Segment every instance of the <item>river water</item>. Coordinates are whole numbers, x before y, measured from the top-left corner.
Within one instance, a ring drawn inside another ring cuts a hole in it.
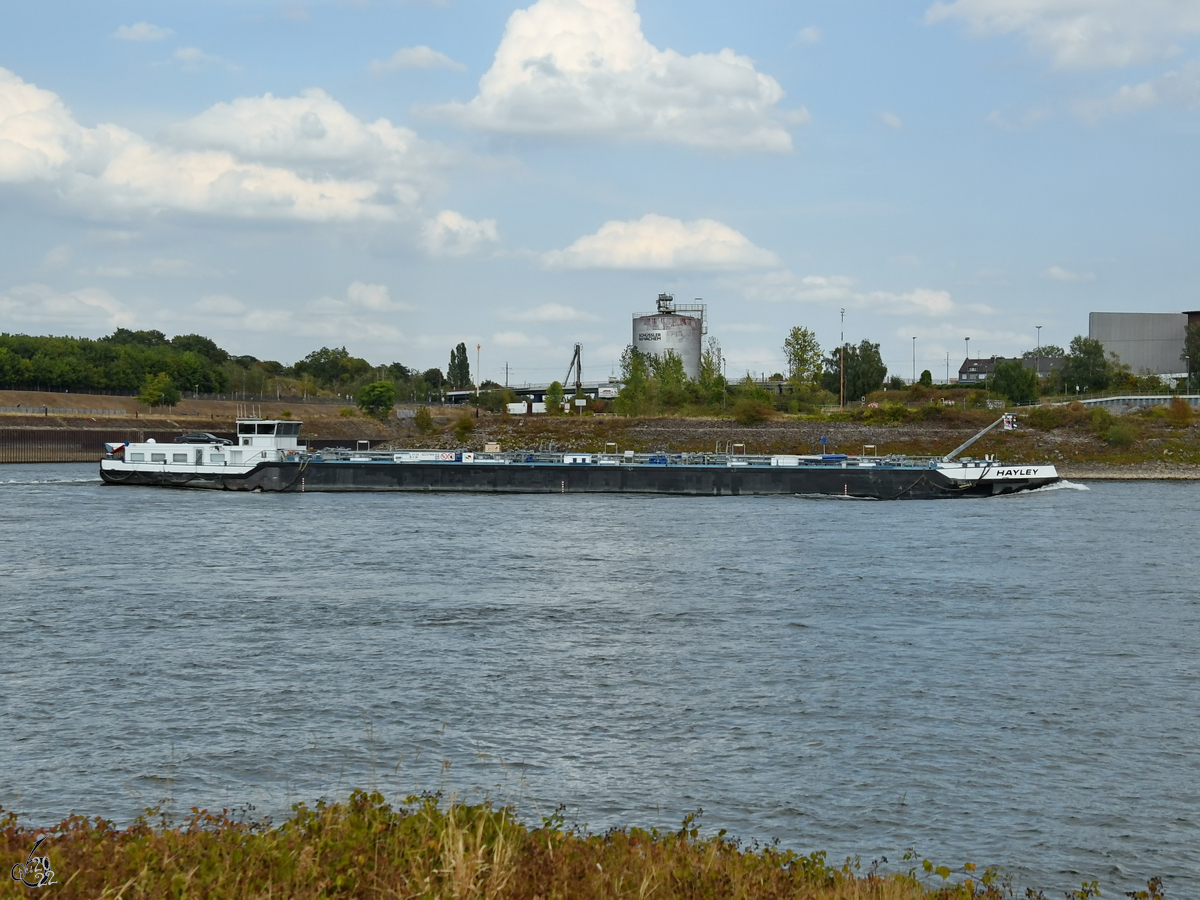
[[[1097,483],[982,501],[864,502],[794,498],[313,494],[261,495],[101,486],[92,465],[0,466],[0,594],[6,638],[0,664],[5,728],[0,729],[0,804],[41,825],[75,812],[127,821],[148,805],[244,808],[279,819],[293,802],[342,798],[354,787],[376,787],[393,798],[428,790],[513,804],[533,821],[563,804],[568,824],[671,827],[701,808],[701,828],[867,862],[886,855],[894,868],[907,846],[942,864],[998,864],[1024,884],[1056,892],[1097,877],[1105,889],[1127,890],[1162,874],[1172,897],[1200,894],[1200,571],[1195,545],[1200,483]]]

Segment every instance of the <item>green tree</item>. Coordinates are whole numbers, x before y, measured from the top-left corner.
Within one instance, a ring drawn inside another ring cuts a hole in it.
[[[210,339],[204,336],[195,334],[177,335],[170,342],[173,347],[182,352],[192,352],[204,357],[213,363],[219,364],[229,360],[229,354]]]
[[[665,405],[676,407],[686,402],[688,381],[681,356],[671,348],[660,354],[655,354],[648,359],[656,385],[658,397]]]
[[[1106,359],[1103,344],[1098,340],[1077,335],[1070,343],[1070,348],[1062,367],[1062,377],[1065,388],[1068,394],[1077,388],[1083,392],[1102,390],[1110,384],[1112,371],[1110,361]]]
[[[1200,372],[1200,323],[1188,325],[1185,334],[1184,355],[1188,358],[1184,361],[1188,375],[1187,392],[1191,393],[1194,383],[1194,376]]]
[[[699,376],[694,387],[701,401],[707,403],[719,403],[723,395],[724,383],[721,348],[719,342],[714,336],[710,336],[701,357],[700,364]]]
[[[993,376],[992,389],[1008,398],[1012,403],[1029,403],[1036,399],[1038,392],[1038,381],[1036,371],[1031,367],[1026,367],[1021,360],[1014,359],[996,363]]]
[[[648,398],[648,367],[646,355],[637,350],[634,346],[628,345],[622,355],[621,361],[622,375],[622,387],[614,405],[620,414],[636,416],[643,414]]]
[[[789,379],[797,385],[813,382],[821,374],[822,355],[820,346],[814,333],[804,326],[794,326],[789,332],[783,344],[783,350],[787,364]]]
[[[881,388],[887,375],[887,370],[880,353],[880,345],[864,339],[857,347],[848,343],[844,345],[845,383],[845,395],[847,402],[863,397]],[[842,362],[842,350],[834,349],[824,361],[824,371],[822,375],[822,386],[836,396],[840,388],[840,369]]]
[[[134,345],[148,347],[158,347],[165,346],[171,343],[162,332],[155,330],[135,331],[119,327],[113,334],[100,339],[104,342],[121,345]]]
[[[565,398],[564,390],[562,384],[557,381],[553,381],[548,387],[544,395],[544,401],[546,405],[548,413],[552,415],[558,415],[562,413],[562,404]]]
[[[337,349],[325,347],[312,352],[293,366],[293,371],[298,375],[311,375],[316,382],[324,387],[335,387],[350,383],[368,374],[373,368],[367,360],[354,357],[343,347]],[[252,357],[234,360],[245,369],[249,369],[258,361]]]
[[[924,387],[933,387],[933,378],[930,370],[927,369],[922,371],[919,381],[919,384]]]
[[[470,368],[465,343],[461,342],[452,350],[447,371],[447,379],[454,390],[464,390],[471,387],[471,381]]]
[[[369,384],[360,389],[356,398],[356,404],[367,415],[381,421],[385,420],[393,407],[396,399],[396,387],[392,382],[377,381]]]
[[[181,398],[180,393],[166,373],[160,372],[154,375],[147,375],[143,381],[138,397],[138,401],[152,408],[158,406],[172,407],[178,404]]]
[[[1058,345],[1051,344],[1047,344],[1040,347],[1025,351],[1021,358],[1030,359],[1042,358],[1040,359],[1061,358],[1067,356],[1067,352]]]

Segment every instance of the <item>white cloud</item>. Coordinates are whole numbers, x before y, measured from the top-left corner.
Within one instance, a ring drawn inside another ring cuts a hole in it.
[[[345,299],[337,299],[326,296],[305,304],[307,311],[330,314],[409,312],[415,311],[416,307],[406,303],[391,300],[388,286],[379,284],[372,284],[355,281],[348,286]]]
[[[371,71],[376,74],[382,74],[394,70],[407,68],[430,69],[442,68],[461,72],[466,71],[466,66],[454,60],[448,56],[425,45],[401,48],[386,60],[376,60],[371,63]]]
[[[172,59],[181,64],[184,69],[195,72],[205,65],[215,65],[222,66],[232,71],[237,71],[240,67],[234,63],[221,57],[207,53],[195,47],[183,47],[177,49],[172,55]]]
[[[112,37],[121,40],[139,42],[149,42],[162,40],[174,34],[172,29],[155,25],[147,22],[139,22],[132,25],[122,25],[113,33]]]
[[[0,67],[0,183],[50,182],[60,195],[94,212],[117,214],[166,210],[231,217],[312,221],[390,221],[413,216],[429,172],[446,158],[435,145],[419,141],[414,133],[383,120],[363,123],[321,91],[309,91],[296,98],[246,98],[215,106],[169,132],[170,145],[149,141],[117,125],[101,124],[91,129],[78,123],[55,93],[38,88]]]
[[[499,241],[495,219],[488,219],[477,221],[469,219],[454,211],[446,210],[426,222],[422,229],[421,242],[426,252],[435,257],[460,257],[474,254]]]
[[[951,0],[935,3],[927,10],[926,21],[932,23],[953,19],[964,22],[977,35],[1021,34],[1034,51],[1051,56],[1057,68],[1074,69],[1127,66],[1173,55],[1179,52],[1178,40],[1189,35],[1200,34],[1200,4],[1193,0]]]
[[[893,113],[886,111],[880,113],[881,122],[894,129],[899,129],[903,128],[903,122],[898,116]]]
[[[798,31],[793,41],[793,46],[803,44],[814,44],[819,42],[823,36],[821,32],[817,27],[809,26]]]
[[[412,311],[414,306],[390,299],[388,286],[355,281],[348,286],[345,298],[322,297],[309,301],[300,308],[252,308],[238,298],[222,295],[205,296],[192,305],[183,316],[178,317],[181,327],[191,327],[200,319],[214,332],[233,330],[312,338],[317,337],[334,344],[351,342],[392,343],[405,341],[404,333],[390,320],[390,314]]]
[[[244,303],[236,298],[225,295],[207,295],[192,305],[192,309],[205,316],[235,316],[246,312],[247,308]]]
[[[480,80],[478,93],[470,102],[448,104],[429,110],[481,129],[526,135],[606,137],[617,140],[665,141],[724,151],[754,150],[784,152],[792,150],[791,136],[775,114],[784,92],[776,80],[757,71],[753,61],[728,49],[686,57],[673,50],[657,50],[643,35],[635,0],[539,0],[530,7],[511,14],[491,68]]]
[[[47,268],[53,269],[65,267],[71,260],[73,256],[73,250],[71,246],[66,244],[61,244],[54,247],[46,253],[42,260],[42,265]]]
[[[1050,112],[1044,109],[1030,109],[1014,114],[995,110],[987,116],[986,123],[1005,131],[1020,131],[1030,128],[1040,122],[1050,118]]]
[[[770,302],[793,302],[819,304],[841,304],[849,308],[863,309],[886,315],[907,315],[925,318],[942,318],[962,310],[948,291],[925,288],[916,288],[903,292],[857,290],[853,279],[843,276],[797,276],[790,271],[781,270],[744,277],[730,286],[740,291],[747,299]],[[978,313],[991,313],[990,308],[980,304],[972,304],[965,308]]]
[[[147,275],[165,277],[210,277],[221,276],[221,272],[209,266],[178,258],[155,258],[143,265],[127,266],[101,266],[80,269],[77,274],[84,276],[120,278],[128,278],[137,275]]]
[[[22,331],[49,333],[106,333],[118,327],[131,325],[134,318],[129,309],[104,290],[96,288],[88,288],[62,293],[44,284],[34,283],[12,287],[0,293],[0,319]]]
[[[601,321],[599,317],[584,312],[566,304],[554,303],[547,303],[527,310],[519,311],[507,311],[501,314],[502,318],[512,321],[547,323],[554,322]]]
[[[543,348],[549,346],[549,342],[544,337],[532,337],[517,331],[508,331],[494,334],[492,340],[496,346],[508,348]]]
[[[637,221],[608,221],[594,234],[583,236],[565,249],[544,254],[543,261],[550,267],[579,268],[730,270],[772,267],[781,263],[775,254],[756,246],[739,232],[715,220],[702,219],[689,222],[654,214],[647,214]]]
[[[331,173],[343,178],[366,178],[379,182],[379,190],[389,192],[392,202],[415,203],[431,172],[455,157],[439,144],[423,141],[410,129],[394,125],[384,117],[368,123],[351,114],[345,107],[320,89],[309,89],[294,97],[276,97],[269,93],[215,104],[200,114],[168,130],[170,142],[181,147],[225,150],[242,159],[296,168],[315,178]]]
[[[1200,61],[1191,61],[1176,71],[1167,73],[1159,78],[1133,85],[1124,86],[1111,96],[1103,99],[1079,101],[1074,106],[1075,113],[1083,119],[1094,122],[1109,116],[1128,114],[1163,105],[1168,105],[1194,109],[1200,108]]]
[[[1077,273],[1058,266],[1052,266],[1045,273],[1047,277],[1053,280],[1063,282],[1082,282],[1095,280],[1096,276],[1092,273],[1088,272],[1084,273]]]

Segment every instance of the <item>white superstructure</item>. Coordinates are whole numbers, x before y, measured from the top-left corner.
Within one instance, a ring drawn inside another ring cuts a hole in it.
[[[153,439],[143,442],[126,442],[105,445],[107,452],[101,464],[102,469],[111,473],[156,471],[177,474],[218,474],[249,471],[261,463],[294,460],[304,448],[298,441],[301,423],[288,420],[238,419],[236,443],[215,439],[207,442],[159,443]]]

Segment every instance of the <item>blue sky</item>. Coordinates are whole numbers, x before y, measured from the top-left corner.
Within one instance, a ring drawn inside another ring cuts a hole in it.
[[[1065,345],[1095,311],[1172,311],[1200,308],[1196,245],[1200,184],[1195,173],[1200,106],[1200,4],[1190,0],[952,0],[942,2],[546,0],[520,5],[463,1],[158,2],[3,4],[0,34],[0,331],[98,336],[120,326],[209,335],[231,351],[291,362],[320,345],[342,346],[375,362],[444,367],[453,344],[481,345],[483,377],[538,381],[562,376],[576,340],[584,344],[585,377],[607,376],[630,337],[630,313],[650,309],[659,291],[705,301],[732,373],[782,370],[781,340],[793,324],[813,327],[825,348],[837,345],[844,307],[846,339],[879,341],[891,372],[910,378],[915,335],[917,369],[956,370],[969,335],[972,355],[1012,355],[1042,342]]]

